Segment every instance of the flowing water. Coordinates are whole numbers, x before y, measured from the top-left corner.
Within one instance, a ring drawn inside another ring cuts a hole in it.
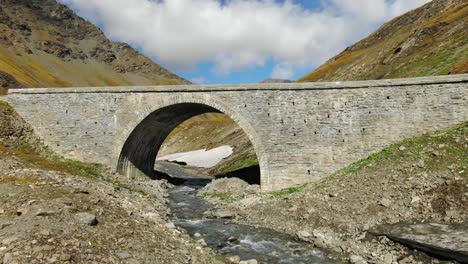
[[[210,209],[210,205],[201,198],[195,196],[198,190],[208,183],[207,181],[197,180],[189,180],[182,186],[177,186],[170,191],[170,206],[172,213],[173,222],[178,226],[183,228],[195,239],[204,239],[208,245],[218,253],[228,256],[238,255],[242,260],[255,259],[260,263],[292,263],[296,264],[303,263],[337,263],[339,262],[327,258],[325,254],[308,243],[298,241],[293,237],[265,228],[260,228],[233,223],[226,219],[204,219],[203,213]]]

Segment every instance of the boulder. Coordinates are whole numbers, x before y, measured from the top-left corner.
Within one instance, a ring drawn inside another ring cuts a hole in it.
[[[95,215],[87,213],[77,213],[76,216],[77,220],[82,223],[90,226],[94,226],[98,224],[98,221]]]

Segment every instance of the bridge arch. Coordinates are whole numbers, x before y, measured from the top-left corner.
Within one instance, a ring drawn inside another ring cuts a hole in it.
[[[260,171],[260,181],[262,185],[267,183],[269,175],[267,158],[264,151],[261,141],[252,125],[245,118],[232,108],[228,107],[224,103],[216,102],[213,98],[199,97],[181,98],[175,95],[172,99],[160,102],[154,107],[144,107],[139,114],[137,120],[132,120],[120,134],[117,140],[115,157],[117,172],[128,177],[136,179],[142,179],[146,177],[155,177],[154,172],[155,159],[162,145],[167,137],[176,127],[192,117],[206,113],[221,113],[226,115],[232,119],[243,131],[246,134],[253,146],[259,163]]]

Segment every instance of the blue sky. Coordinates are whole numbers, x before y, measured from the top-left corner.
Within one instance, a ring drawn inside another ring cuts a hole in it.
[[[199,83],[215,84],[236,83],[256,83],[267,78],[282,78],[295,80],[310,72],[330,58],[375,30],[385,22],[425,3],[430,0],[257,0],[82,0],[58,0],[70,7],[79,15],[99,26],[110,39],[128,43],[163,66],[186,79]]]

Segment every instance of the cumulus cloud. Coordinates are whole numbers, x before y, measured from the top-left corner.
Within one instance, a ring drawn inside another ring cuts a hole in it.
[[[270,60],[275,63],[271,76],[275,78],[291,78],[296,70],[303,67],[313,68],[343,49],[350,43],[359,39],[383,22],[429,1],[423,0],[322,0],[323,7],[316,10],[305,9],[297,1],[289,0],[280,2],[273,0],[230,0],[221,2],[217,0],[59,0],[74,9],[80,15],[97,24],[102,25],[103,29],[110,38],[127,42],[142,49],[144,53],[171,67],[182,71],[193,69],[200,63],[214,63],[213,71],[220,74],[262,66]]]

